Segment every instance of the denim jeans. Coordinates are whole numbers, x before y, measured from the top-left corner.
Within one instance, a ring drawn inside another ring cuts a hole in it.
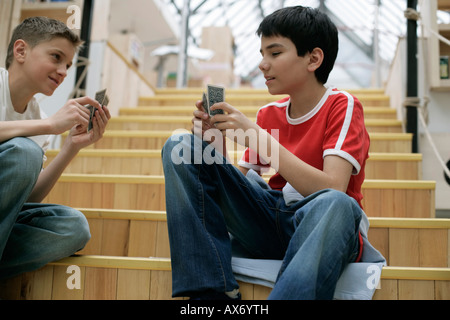
[[[43,150],[31,140],[26,138],[15,138],[0,144],[0,279],[9,278],[24,272],[37,269],[52,261],[66,257],[83,248],[90,238],[89,226],[83,214],[71,208],[58,205],[25,203],[29,196],[36,182],[42,168]]]
[[[240,252],[251,258],[284,260],[281,269],[269,299],[332,299],[337,281],[345,266],[356,259],[359,251],[358,234],[362,211],[355,200],[340,191],[323,190],[287,207],[282,193],[245,176],[230,163],[218,164],[213,162],[222,156],[204,148],[208,145],[195,136],[183,134],[171,137],[166,143],[162,151],[166,188],[166,205],[173,275],[173,296],[190,296],[196,293],[209,290],[220,292],[231,291],[239,287],[232,272],[231,259],[235,248],[241,248]]]

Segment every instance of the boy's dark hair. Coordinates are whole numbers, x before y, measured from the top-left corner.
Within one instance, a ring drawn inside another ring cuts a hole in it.
[[[303,57],[306,53],[310,53],[316,48],[320,48],[324,53],[324,60],[322,64],[315,72],[316,77],[323,85],[327,82],[329,75],[333,68],[336,60],[339,45],[337,28],[327,15],[321,12],[317,9],[299,6],[280,9],[265,18],[260,25],[256,33],[261,37],[281,36],[289,39],[296,45],[298,56]]]
[[[5,64],[6,69],[9,69],[13,61],[13,51],[15,42],[20,39],[24,41],[33,48],[41,42],[53,40],[54,38],[61,37],[66,39],[73,44],[75,49],[77,50],[82,46],[83,42],[78,35],[71,31],[63,22],[53,19],[45,17],[32,17],[26,19],[15,28],[9,44]]]

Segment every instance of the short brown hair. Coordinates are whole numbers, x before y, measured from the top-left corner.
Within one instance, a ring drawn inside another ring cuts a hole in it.
[[[13,61],[13,51],[15,42],[20,39],[24,41],[33,48],[41,42],[53,40],[54,38],[61,37],[66,39],[73,44],[75,49],[77,50],[82,46],[83,42],[78,35],[71,31],[63,22],[53,19],[45,17],[32,17],[26,19],[20,24],[15,29],[8,47],[7,55],[5,63],[6,69],[9,69]]]
[[[257,35],[265,37],[278,36],[284,37],[289,39],[296,45],[298,56],[302,57],[307,53],[311,53],[314,49],[318,47],[324,52],[324,59],[322,64],[315,72],[316,77],[320,83],[325,84],[334,66],[338,53],[339,46],[338,31],[336,26],[326,14],[317,9],[300,6],[281,8],[265,18],[260,25],[257,31]]]

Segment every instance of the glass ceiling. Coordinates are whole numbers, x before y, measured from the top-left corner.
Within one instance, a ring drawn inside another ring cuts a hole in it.
[[[406,21],[404,14],[407,4],[407,0],[190,0],[189,45],[200,46],[202,29],[206,26],[230,26],[235,42],[235,74],[248,79],[254,79],[259,73],[257,68],[261,58],[259,53],[260,41],[255,33],[263,17],[282,7],[298,5],[320,8],[328,14],[336,24],[340,32],[340,52],[335,66],[344,71],[360,86],[369,86],[371,74],[376,66],[376,61],[389,64],[395,53],[399,37],[406,35]],[[184,0],[161,0],[169,6],[174,17],[180,22]],[[378,60],[375,56],[375,43],[378,43]],[[375,41],[375,30],[379,30],[378,37],[378,42]]]

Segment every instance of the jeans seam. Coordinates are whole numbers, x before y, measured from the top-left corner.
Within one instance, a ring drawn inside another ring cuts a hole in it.
[[[348,263],[354,262],[357,256],[356,253],[352,252],[355,250],[353,248],[349,258],[353,258],[348,260],[345,262]],[[328,282],[327,280],[333,273],[333,272],[330,268],[329,271],[325,278],[324,279],[323,283],[327,283]],[[323,287],[323,285],[319,286],[321,287],[318,287],[317,291],[320,291]],[[352,237],[350,237],[347,242],[348,243],[350,242]],[[342,269],[341,271],[341,275],[342,273],[344,269]],[[355,240],[358,241],[358,239]],[[351,257],[355,256],[354,257],[354,258]]]
[[[201,201],[202,215],[202,223],[206,232],[206,234],[211,245],[214,250],[219,266],[220,271],[222,274],[224,292],[227,292],[227,282],[226,277],[222,263],[216,247],[213,240],[211,238],[209,230],[207,229],[206,222],[205,213],[204,202],[205,204],[204,197],[204,192],[202,183],[200,181],[200,174],[202,167],[203,166],[199,165],[199,169],[197,171],[197,181],[199,188],[198,187],[199,193],[199,197]]]
[[[277,204],[277,208],[273,208],[271,209],[275,211],[276,219],[276,226],[278,234],[278,238],[279,238],[281,244],[286,248],[285,250],[287,250],[289,243],[290,242],[286,241],[284,236],[289,236],[287,230],[284,230],[281,225],[281,220],[280,216],[284,213],[288,213],[290,211],[286,211],[279,209],[280,205],[284,198],[280,197]]]

